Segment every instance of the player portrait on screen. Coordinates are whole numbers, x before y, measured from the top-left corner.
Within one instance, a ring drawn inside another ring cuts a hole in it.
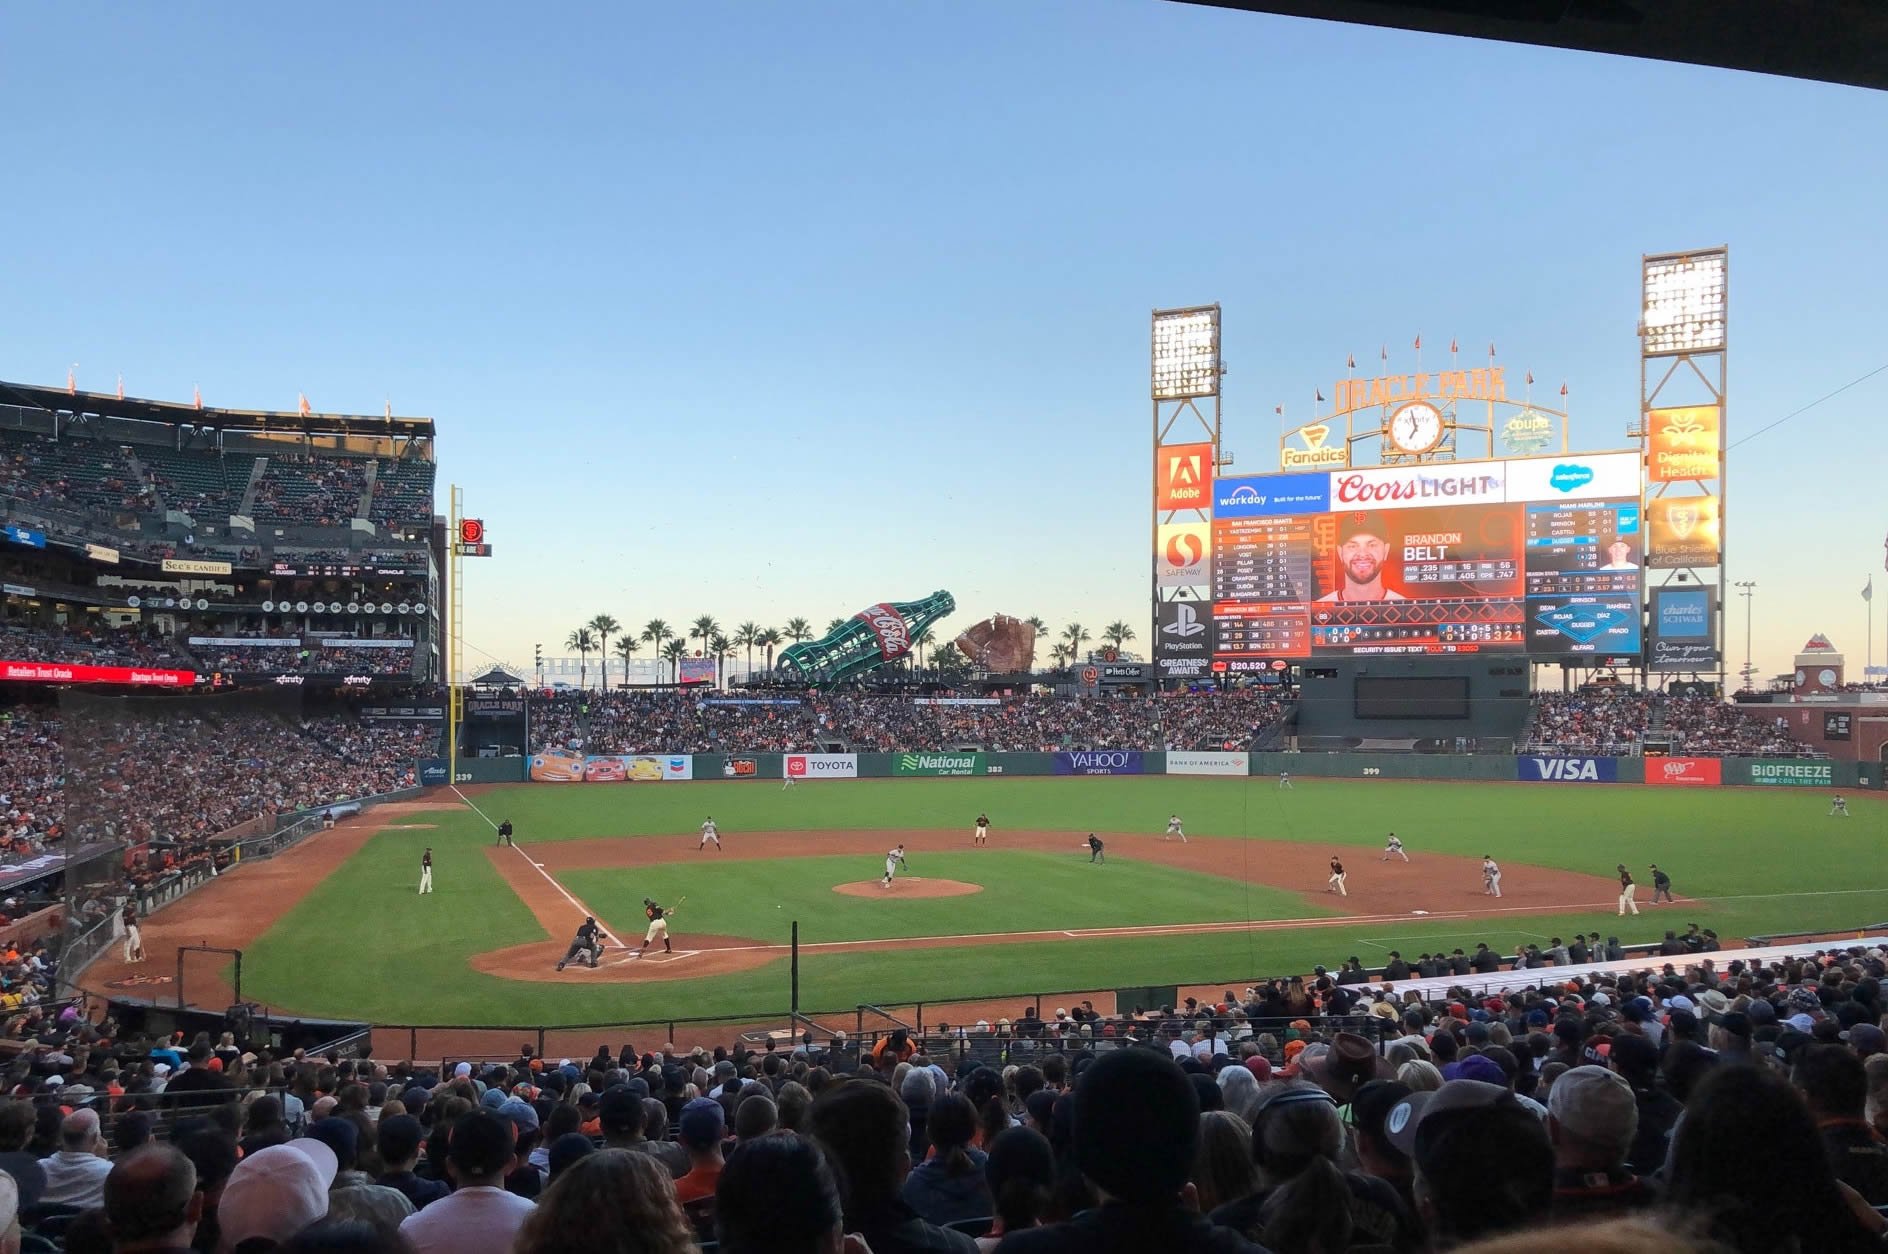
[[[1368,512],[1354,512],[1339,516],[1336,553],[1338,565],[1337,587],[1317,599],[1319,603],[1402,601],[1406,596],[1386,586],[1384,576],[1391,549],[1391,532],[1382,515]]]
[[[1639,570],[1638,564],[1634,559],[1634,552],[1632,544],[1622,537],[1616,537],[1605,551],[1606,561],[1599,569],[1613,571]]]

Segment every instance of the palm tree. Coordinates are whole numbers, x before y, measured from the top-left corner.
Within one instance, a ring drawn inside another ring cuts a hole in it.
[[[798,643],[812,638],[813,633],[809,621],[802,617],[793,617],[788,620],[784,629],[784,638],[794,643]]]
[[[778,629],[768,628],[760,633],[756,643],[764,649],[766,654],[766,666],[768,671],[772,672],[774,661],[774,650],[786,639]]]
[[[751,675],[753,648],[758,642],[762,629],[750,619],[740,624],[731,639],[735,645],[745,647],[746,653],[747,673]]]
[[[578,651],[580,655],[580,675],[579,690],[585,688],[587,677],[587,653],[596,648],[596,641],[590,627],[586,625],[571,632],[564,643],[564,647]]]
[[[1064,664],[1065,659],[1072,659],[1073,653],[1072,647],[1065,642],[1059,642],[1052,646],[1050,653],[1052,664],[1059,667]]]
[[[1032,616],[1024,621],[1032,628],[1038,640],[1046,634],[1047,629],[1044,620],[1039,616]],[[1029,668],[1033,671],[1036,650],[1034,641],[1032,639]]]
[[[639,647],[640,642],[633,633],[624,635],[617,641],[616,650],[623,663],[624,686],[628,685],[629,681],[630,665]]]
[[[671,677],[672,682],[679,682],[679,661],[686,656],[688,650],[685,641],[678,637],[670,636],[658,651],[661,657],[670,661],[672,666]]]
[[[924,669],[924,649],[935,644],[936,638],[932,628],[928,626],[912,637],[911,643],[918,653],[918,662],[920,670]]]
[[[651,645],[653,651],[659,656],[664,656],[663,651],[665,642],[674,636],[673,630],[665,620],[655,618],[646,623],[641,634],[641,639]]]
[[[721,629],[715,619],[709,615],[704,615],[695,619],[688,634],[691,638],[700,638],[700,653],[707,656],[710,637],[719,633]]]
[[[1080,623],[1072,623],[1064,629],[1063,634],[1068,646],[1068,659],[1072,663],[1080,653],[1081,645],[1092,637]]]
[[[850,619],[845,617],[836,617],[828,622],[826,629],[826,634],[830,635],[840,630],[847,625]]]
[[[721,682],[723,660],[732,654],[735,646],[732,641],[717,629],[710,637],[707,650],[715,662],[715,685],[719,689]]]
[[[1119,652],[1123,645],[1127,642],[1135,639],[1136,633],[1125,621],[1117,620],[1107,625],[1103,633],[1103,638]]]
[[[602,684],[602,692],[608,693],[607,662],[610,636],[618,633],[622,630],[621,625],[614,617],[606,613],[599,613],[593,617],[587,625],[597,635]]]

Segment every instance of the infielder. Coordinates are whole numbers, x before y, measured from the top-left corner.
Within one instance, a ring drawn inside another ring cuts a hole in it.
[[[1399,857],[1407,863],[1409,861],[1401,840],[1394,832],[1390,832],[1387,837],[1386,846],[1378,861],[1387,861],[1393,856]]]
[[[430,894],[432,890],[432,851],[430,846],[423,851],[419,890],[419,894]]]
[[[668,933],[667,915],[673,910],[667,910],[649,898],[644,898],[645,914],[649,921],[643,942],[636,953],[639,958],[650,944],[659,938],[662,942],[665,952],[673,953]]]
[[[1167,823],[1166,833],[1163,839],[1170,839],[1176,836],[1184,843],[1188,843],[1184,832],[1181,818],[1176,814],[1172,814]]]
[[[137,913],[134,903],[127,901],[123,911],[122,918],[124,929],[123,960],[127,963],[141,962],[145,959]]]
[[[722,845],[718,834],[718,830],[712,816],[708,816],[701,826],[701,839],[698,845],[698,851],[707,847],[710,842],[714,844],[718,852],[722,851]]]
[[[501,822],[497,829],[497,844],[508,847],[513,846],[513,825],[508,818]]]
[[[1490,895],[1498,898],[1502,896],[1500,884],[1502,874],[1498,865],[1491,855],[1485,855],[1482,867],[1484,882],[1484,895]]]
[[[1330,873],[1327,883],[1327,892],[1334,892],[1341,896],[1347,896],[1346,880],[1347,876],[1341,860],[1334,855],[1330,860]]]
[[[898,870],[906,866],[904,846],[900,844],[886,854],[882,887],[887,888],[891,887],[895,875]]]
[[[1662,900],[1667,903],[1674,903],[1675,899],[1672,892],[1672,882],[1669,874],[1661,870],[1657,864],[1649,864],[1653,875],[1654,893],[1653,904],[1657,904]]]
[[[1104,844],[1093,832],[1087,836],[1086,845],[1090,852],[1090,863],[1105,863]]]
[[[987,844],[989,825],[989,820],[986,813],[980,812],[976,820],[973,835],[973,844],[980,846]]]
[[[1828,816],[1836,816],[1849,817],[1845,798],[1838,793],[1832,799],[1832,807]]]
[[[1291,778],[1287,771],[1281,771],[1279,776],[1278,789],[1289,790],[1293,789]]]
[[[1618,915],[1623,916],[1629,912],[1636,917],[1640,913],[1635,901],[1636,887],[1631,874],[1623,864],[1617,864],[1617,870],[1621,889],[1618,900]]]
[[[586,961],[593,970],[598,966],[602,947],[598,935],[598,926],[593,916],[587,916],[579,928],[565,955],[556,963],[556,970],[561,972],[569,961]]]

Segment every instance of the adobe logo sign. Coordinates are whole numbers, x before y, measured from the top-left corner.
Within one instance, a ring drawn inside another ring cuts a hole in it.
[[[1210,509],[1212,504],[1213,446],[1209,443],[1162,446],[1156,450],[1155,508],[1158,512],[1185,509]]]

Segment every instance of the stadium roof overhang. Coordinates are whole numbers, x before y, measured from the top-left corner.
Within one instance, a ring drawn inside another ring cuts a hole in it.
[[[278,432],[305,435],[361,435],[433,440],[437,430],[431,418],[236,410],[136,398],[0,381],[0,404],[13,404],[57,413],[150,422],[236,432]]]
[[[1820,0],[1812,4],[1780,4],[1772,0],[1181,0],[1190,3],[1425,32],[1711,66],[1878,89],[1888,88],[1888,7],[1875,0]]]

